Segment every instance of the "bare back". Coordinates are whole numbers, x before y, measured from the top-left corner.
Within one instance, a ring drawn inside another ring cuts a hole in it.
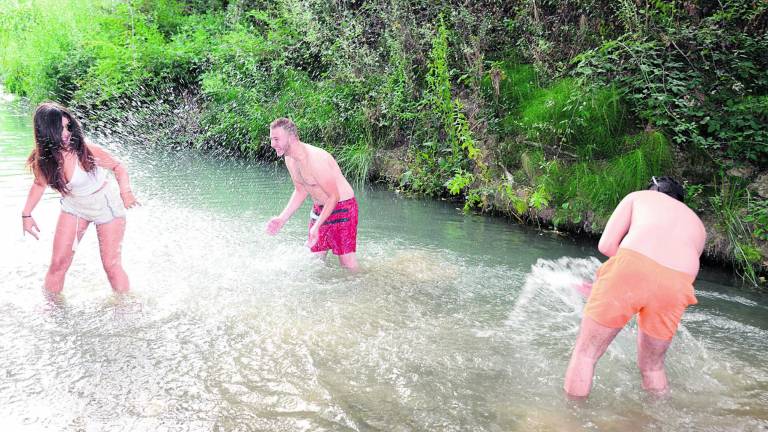
[[[619,247],[631,249],[648,257],[667,267],[695,276],[699,269],[699,258],[703,250],[706,238],[706,229],[696,214],[683,203],[663,193],[655,191],[639,191],[630,194],[621,202],[612,215],[600,241],[600,251],[609,256],[613,256]]]
[[[327,200],[328,195],[321,186],[325,178],[331,177],[338,190],[340,202],[354,197],[354,192],[350,184],[343,175],[339,166],[331,154],[320,148],[308,144],[304,144],[307,150],[307,160],[301,161],[286,156],[286,165],[293,180],[296,185],[300,186],[309,193],[314,203],[322,205]]]

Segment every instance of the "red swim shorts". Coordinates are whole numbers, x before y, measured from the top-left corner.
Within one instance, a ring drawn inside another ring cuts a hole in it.
[[[658,339],[671,340],[674,335],[686,307],[697,303],[693,288],[694,276],[667,267],[638,252],[621,247],[616,255],[604,263],[597,271],[597,277],[584,310],[584,314],[600,324],[612,328],[621,328],[631,319],[634,314],[638,314],[638,326],[644,333]]]
[[[356,199],[354,197],[337,203],[332,213],[319,229],[319,237],[317,242],[311,249],[312,252],[322,252],[330,249],[336,255],[343,255],[356,252],[356,243],[358,219],[358,207]],[[314,204],[308,228],[312,228],[323,209],[322,205]]]

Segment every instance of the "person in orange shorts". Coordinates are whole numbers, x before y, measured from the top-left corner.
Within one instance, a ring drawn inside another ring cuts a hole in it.
[[[634,315],[638,314],[638,364],[642,377],[643,388],[654,393],[663,393],[669,388],[664,366],[664,358],[686,307],[697,303],[693,288],[693,282],[699,270],[699,259],[705,244],[706,232],[703,224],[696,214],[683,203],[684,191],[682,186],[670,177],[652,177],[648,190],[630,193],[622,200],[609,219],[598,246],[599,251],[610,258],[599,269],[586,304],[578,338],[566,372],[564,389],[568,396],[575,398],[587,398],[591,389],[595,365],[618,333]]]

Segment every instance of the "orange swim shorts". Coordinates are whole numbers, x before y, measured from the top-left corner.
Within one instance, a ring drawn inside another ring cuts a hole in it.
[[[642,254],[623,247],[597,270],[597,277],[583,313],[602,325],[612,328],[621,328],[631,319],[634,314],[638,314],[638,326],[644,333],[658,339],[671,340],[674,335],[686,307],[697,303],[693,288],[694,276],[664,266]]]

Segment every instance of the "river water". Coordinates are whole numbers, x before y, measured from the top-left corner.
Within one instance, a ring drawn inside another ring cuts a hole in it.
[[[0,107],[0,413],[12,430],[123,431],[305,431],[466,431],[633,431],[637,430],[768,431],[768,296],[737,288],[728,274],[705,268],[695,286],[699,304],[688,309],[666,360],[672,392],[662,400],[643,393],[635,361],[636,325],[624,329],[598,365],[592,396],[584,403],[572,403],[562,396],[563,378],[584,304],[572,285],[594,273],[600,256],[594,245],[514,225],[503,219],[461,214],[451,203],[403,198],[389,191],[359,188],[360,220],[358,255],[363,271],[353,276],[340,269],[335,258],[319,263],[304,247],[309,206],[305,204],[276,238],[264,235],[264,223],[284,207],[292,188],[282,165],[263,165],[140,144],[115,135],[98,142],[126,162],[142,207],[130,210],[122,255],[133,287],[130,295],[113,295],[100,264],[95,229],[89,228],[70,268],[61,299],[47,299],[40,289],[50,258],[53,233],[59,210],[58,195],[50,189],[33,213],[43,233],[39,241],[21,235],[20,212],[32,180],[23,163],[32,146],[31,110],[20,101],[3,94]]]

